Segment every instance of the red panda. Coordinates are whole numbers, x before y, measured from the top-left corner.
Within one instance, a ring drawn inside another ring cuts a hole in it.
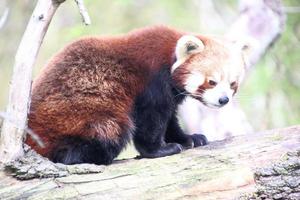
[[[200,134],[186,135],[179,126],[176,114],[178,105],[183,101],[185,96],[191,96],[210,107],[221,107],[230,101],[237,89],[244,72],[244,64],[241,52],[222,41],[208,36],[196,35],[179,31],[163,26],[155,26],[134,31],[128,34],[112,37],[89,37],[80,39],[70,44],[53,57],[33,83],[32,94],[28,125],[42,140],[46,147],[41,149],[30,137],[25,142],[42,155],[47,157],[54,162],[68,164],[83,163],[110,164],[132,138],[135,146],[142,157],[151,158],[166,156],[178,153],[186,149],[206,144],[206,137]]]

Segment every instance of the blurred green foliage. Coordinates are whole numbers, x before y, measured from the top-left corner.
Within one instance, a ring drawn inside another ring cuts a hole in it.
[[[116,0],[112,1],[108,0],[84,0],[92,20],[92,25],[86,27],[81,23],[81,19],[74,1],[67,0],[58,10],[51,24],[40,52],[34,71],[35,76],[52,55],[66,44],[82,36],[89,35],[115,34],[124,33],[136,28],[156,24],[164,24],[192,32],[220,34],[224,33],[238,14],[238,0],[212,0],[213,12],[200,6],[203,1],[195,0]],[[287,22],[284,33],[280,39],[255,68],[249,74],[238,98],[246,112],[251,123],[257,129],[280,127],[300,123],[300,69],[299,65],[300,61],[300,12],[295,12],[287,13]],[[10,9],[8,19],[4,27],[0,31],[0,110],[4,110],[7,102],[9,81],[11,77],[14,57],[16,50],[36,2],[32,0],[1,0],[0,5],[0,16],[6,6]],[[300,7],[300,0],[283,0],[285,6]]]

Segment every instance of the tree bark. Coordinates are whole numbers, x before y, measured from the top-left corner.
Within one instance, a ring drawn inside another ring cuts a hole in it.
[[[272,166],[266,167],[259,170],[254,175],[257,186],[257,190],[254,194],[250,195],[250,199],[258,199],[256,198],[265,199],[289,199],[300,200],[300,151],[288,152],[283,158],[281,162],[273,164]]]
[[[271,186],[281,193],[285,190],[289,195],[284,199],[294,199],[300,190],[300,176],[299,172],[300,162],[300,126],[290,127],[291,128],[280,129],[236,137],[225,141],[213,142],[207,146],[189,150],[177,155],[154,159],[141,159],[117,160],[112,165],[104,167],[92,165],[75,165],[68,169],[65,165],[51,165],[46,168],[42,164],[50,161],[41,161],[37,158],[29,161],[21,159],[12,164],[7,165],[5,171],[0,172],[0,199],[85,199],[205,199],[234,199],[240,197],[245,199],[262,197],[261,194],[266,194]],[[258,168],[267,166],[281,158],[287,163],[282,168],[277,167],[277,171],[257,170]],[[276,178],[273,180],[280,180],[280,174],[293,175],[292,179],[283,179],[279,181],[268,182],[266,176]],[[282,156],[290,151],[294,151],[290,160]],[[267,191],[262,188],[262,178],[268,186]],[[19,179],[31,179],[26,181],[15,180],[11,175]],[[53,177],[42,179],[32,179],[35,177]],[[57,173],[54,168],[60,168],[61,174]],[[278,194],[269,192],[270,198]],[[258,183],[257,189],[254,182]],[[30,151],[28,156],[32,158]],[[286,186],[282,189],[280,185]],[[35,166],[39,166],[36,170]]]
[[[15,61],[9,95],[9,101],[0,136],[0,162],[5,163],[23,155],[23,146],[24,130],[26,127],[27,115],[30,103],[30,93],[32,77],[32,69],[34,64],[40,47],[52,18],[57,8],[65,0],[39,0],[34,10],[26,29],[16,54]]]

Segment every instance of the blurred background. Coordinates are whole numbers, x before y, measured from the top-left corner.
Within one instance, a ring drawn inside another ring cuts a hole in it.
[[[100,0],[96,1],[90,0],[84,0],[92,21],[92,25],[84,26],[75,3],[71,0],[67,0],[58,10],[51,24],[41,49],[34,71],[35,77],[51,56],[66,44],[84,35],[96,35],[125,33],[133,29],[154,24],[164,24],[187,31],[209,34],[223,34],[238,16],[239,0],[120,0]],[[238,97],[242,107],[245,112],[250,123],[256,130],[260,130],[300,124],[300,0],[282,0],[287,17],[285,29],[281,37],[260,61],[248,74]],[[0,17],[8,11],[7,19],[0,31],[0,111],[4,111],[7,103],[9,82],[11,77],[15,53],[30,16],[36,3],[34,0],[0,0]]]

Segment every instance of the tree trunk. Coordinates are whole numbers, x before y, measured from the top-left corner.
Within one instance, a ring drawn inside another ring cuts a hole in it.
[[[18,49],[15,57],[15,61],[9,95],[9,101],[2,128],[0,138],[0,162],[5,163],[23,155],[23,145],[24,131],[27,125],[27,115],[30,103],[30,93],[32,77],[32,69],[36,59],[38,52],[51,20],[57,8],[65,0],[39,0],[28,24]]]
[[[5,172],[0,173],[0,199],[69,199],[73,198],[84,199],[201,199],[234,199],[241,196],[245,198],[256,198],[266,196],[270,198],[286,194],[285,199],[297,199],[300,190],[300,148],[300,126],[268,131],[246,136],[241,136],[225,141],[213,142],[207,146],[194,149],[172,156],[154,159],[141,159],[119,160],[104,168],[93,165],[75,165],[66,167],[65,165],[49,165],[48,161],[37,159],[27,161],[23,159],[7,165]],[[257,171],[257,168],[268,166],[288,152],[298,150],[299,153],[293,153],[291,157],[283,157],[283,164],[278,167],[265,168]],[[52,177],[55,176],[66,176],[62,177],[40,179],[31,179],[36,177]],[[11,175],[21,179],[30,179],[26,181],[15,180]],[[255,180],[259,184],[257,190],[255,186]],[[47,168],[42,165],[48,162]],[[33,156],[29,152],[30,160]]]

